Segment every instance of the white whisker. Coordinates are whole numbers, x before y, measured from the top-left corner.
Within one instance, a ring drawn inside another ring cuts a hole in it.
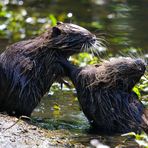
[[[86,50],[88,53],[89,49],[88,47],[89,47],[87,43],[86,45]]]
[[[108,43],[107,40],[106,40],[103,38],[96,37],[98,38],[95,38],[99,41],[103,41],[102,42]]]
[[[96,43],[97,44],[100,46],[106,47],[106,45],[102,42],[97,40]]]
[[[85,51],[84,45],[86,44],[83,43],[81,48],[80,51],[81,52],[83,51],[83,47]]]
[[[99,58],[100,56],[98,50],[97,52],[98,49],[96,45],[95,44],[91,44],[94,48],[93,47],[93,51]]]
[[[84,44],[84,45],[84,51],[86,51],[87,53],[86,44]]]

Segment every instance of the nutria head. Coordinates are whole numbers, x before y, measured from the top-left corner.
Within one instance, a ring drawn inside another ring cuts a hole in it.
[[[139,82],[140,79],[142,75],[144,75],[146,68],[146,66],[143,60],[141,59],[133,59],[129,57],[121,57],[117,58],[112,58],[108,61],[105,61],[99,65],[90,66],[84,67],[79,74],[80,75],[87,76],[90,80],[90,82],[92,82],[90,86],[98,86],[106,88],[118,88],[121,90],[127,91],[131,91],[131,90],[137,82]]]
[[[61,53],[63,53],[63,56],[69,56],[76,53],[80,53],[80,52],[84,51],[84,49],[88,48],[94,45],[97,46],[97,40],[95,35],[94,35],[84,28],[74,24],[68,23],[64,23],[58,22],[57,25],[51,28],[49,28],[49,32],[46,35],[45,43],[47,47],[49,44],[49,49],[51,46],[54,50],[55,49]]]
[[[141,59],[133,59],[129,57],[120,57],[118,58],[114,58],[110,59],[110,61],[103,63],[105,64],[101,66],[104,66],[106,69],[106,73],[109,74],[108,77],[110,76],[111,82],[110,84],[114,86],[119,88],[119,87],[126,90],[131,91],[131,89],[136,85],[134,84],[138,83],[142,75],[144,75],[146,68],[144,61]],[[114,85],[112,84],[113,82],[114,84]]]

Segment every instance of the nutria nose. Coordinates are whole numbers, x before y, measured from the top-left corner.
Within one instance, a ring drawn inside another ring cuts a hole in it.
[[[91,43],[95,43],[96,41],[96,36],[94,35],[90,40]]]
[[[144,73],[146,69],[146,64],[144,63],[145,62],[140,59],[137,59],[135,62],[141,72]]]

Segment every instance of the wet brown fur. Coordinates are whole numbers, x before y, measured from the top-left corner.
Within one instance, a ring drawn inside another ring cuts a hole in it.
[[[113,58],[108,61],[104,61],[97,65],[92,65],[80,68],[78,68],[61,58],[61,62],[65,71],[74,84],[76,88],[79,102],[82,109],[84,113],[88,119],[91,125],[97,129],[98,129],[98,132],[109,133],[123,133],[132,131],[137,132],[147,128],[148,126],[144,120],[143,115],[145,118],[145,109],[143,105],[139,100],[137,94],[132,91],[132,90],[136,83],[138,83],[141,77],[145,71],[145,63],[140,59],[136,59],[120,57],[121,58]],[[148,121],[148,120],[148,119],[144,119]]]
[[[38,104],[42,96],[49,90],[52,83],[63,76],[64,72],[62,67],[57,61],[58,57],[63,56],[66,58],[73,54],[81,52],[83,45],[88,44],[91,46],[95,41],[95,36],[85,29],[79,26],[72,24],[62,23],[58,23],[57,26],[49,28],[44,33],[39,36],[32,39],[27,40],[18,42],[8,47],[0,56],[0,112],[6,112],[10,115],[19,116],[23,115],[30,116],[33,110]]]

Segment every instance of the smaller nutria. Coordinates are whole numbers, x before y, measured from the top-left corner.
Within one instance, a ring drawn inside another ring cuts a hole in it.
[[[138,96],[132,90],[135,85],[139,81],[141,77],[144,73],[146,68],[144,62],[140,59],[135,59],[129,58],[122,57],[118,58],[113,58],[108,61],[105,61],[98,65],[92,65],[80,68],[75,67],[77,66],[72,65],[64,59],[60,59],[60,63],[62,63],[64,69],[67,74],[67,76],[71,79],[75,86],[77,91],[78,99],[84,113],[93,127],[97,128],[99,132],[108,133],[123,133],[133,131],[137,132],[137,131],[141,130],[141,126],[143,125],[144,121],[142,117],[144,113],[144,107],[142,103],[138,100]]]
[[[62,67],[57,61],[58,57],[63,56],[66,58],[76,53],[82,52],[85,47],[97,46],[96,37],[87,30],[77,25],[59,22],[57,25],[46,30],[46,32],[32,39],[27,40],[18,42],[8,47],[0,56],[0,112],[6,112],[10,115],[19,116],[24,115],[29,116],[40,101],[41,97],[48,91],[53,82],[62,77],[64,74]]]

